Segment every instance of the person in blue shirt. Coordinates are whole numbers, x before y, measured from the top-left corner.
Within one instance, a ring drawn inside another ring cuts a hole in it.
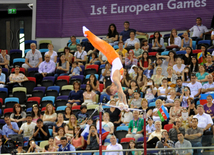
[[[72,151],[76,151],[75,147],[71,144],[69,143],[68,142],[68,141],[66,137],[61,137],[60,141],[61,143],[62,144],[58,145],[58,150],[56,151],[61,152]],[[76,155],[76,153],[69,153],[69,155]]]
[[[4,73],[2,73],[2,67],[0,65],[0,84],[5,84],[6,80],[6,77]]]
[[[16,122],[11,122],[10,117],[9,116],[5,116],[4,119],[5,123],[6,123],[3,127],[2,129],[3,133],[2,134],[5,139],[8,140],[8,136],[13,134],[17,134],[19,132],[19,128]]]
[[[76,117],[78,121],[78,123],[82,123],[85,119],[89,117],[89,115],[87,113],[87,106],[85,105],[81,105],[80,110],[81,111],[76,114]]]

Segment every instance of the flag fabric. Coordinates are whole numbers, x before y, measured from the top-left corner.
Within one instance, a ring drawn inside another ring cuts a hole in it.
[[[197,56],[198,62],[198,64],[203,65],[203,56],[202,52],[200,54],[199,52]]]
[[[169,114],[163,105],[162,105],[160,109],[157,111],[159,112],[157,112],[162,122],[168,119],[169,118]]]

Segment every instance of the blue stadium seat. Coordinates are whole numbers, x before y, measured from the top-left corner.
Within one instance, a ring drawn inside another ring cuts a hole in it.
[[[128,131],[128,126],[119,126],[116,128],[116,132],[117,131],[123,130]]]
[[[65,111],[65,110],[67,106],[61,106],[57,107],[56,111],[58,112],[59,111]]]
[[[196,41],[192,41],[192,47],[194,51],[196,48]]]
[[[25,63],[25,59],[23,58],[16,58],[14,59],[13,60],[13,64],[21,62],[19,63]]]
[[[52,137],[53,135],[53,129],[48,129],[49,131],[49,136]]]
[[[186,54],[186,51],[177,51],[176,53],[177,55],[182,54]]]
[[[151,102],[150,104],[149,102],[149,107],[155,107],[156,103],[155,105],[155,102]]]
[[[7,97],[9,98],[5,98],[5,103],[10,102],[14,102],[19,103],[19,98],[15,97]]]
[[[49,90],[56,90],[59,94],[60,90],[60,86],[50,86],[46,89]]]
[[[168,55],[169,51],[165,51],[160,54],[162,55]]]
[[[98,74],[94,74],[97,80],[99,79],[99,75]],[[91,74],[87,74],[89,75],[86,75],[85,79],[89,79],[89,78]]]
[[[52,101],[53,105],[55,102],[55,97],[53,96],[46,96],[42,98],[42,101],[44,101],[48,100]]]

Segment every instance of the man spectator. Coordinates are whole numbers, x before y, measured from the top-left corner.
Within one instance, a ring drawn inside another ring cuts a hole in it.
[[[2,67],[0,65],[0,84],[5,84],[6,80],[6,77],[4,73],[2,73]]]
[[[6,123],[3,127],[2,129],[3,133],[2,134],[5,139],[8,140],[8,136],[10,135],[17,134],[19,132],[19,128],[16,122],[11,122],[10,117],[9,116],[5,116],[4,119],[5,123]]]
[[[34,131],[36,124],[37,123],[32,122],[32,118],[31,114],[28,114],[26,118],[26,121],[28,122],[23,123],[20,129],[19,134],[23,134],[21,133],[24,132],[23,135],[23,140],[26,141],[27,141],[33,137]]]
[[[187,86],[190,88],[191,94],[192,95],[195,97],[198,97],[200,95],[202,87],[202,84],[199,82],[197,80],[196,74],[192,73],[191,76],[191,81]]]
[[[76,151],[75,147],[71,144],[69,143],[66,137],[61,137],[60,142],[62,143],[58,146],[58,150],[56,151],[60,152],[75,151]],[[68,153],[71,155],[76,155],[76,153]]]
[[[192,147],[191,143],[187,140],[184,139],[184,135],[182,133],[178,133],[177,137],[178,135],[178,140],[175,144],[175,148],[191,148]],[[176,155],[192,155],[193,151],[192,149],[186,149],[184,150],[178,150],[176,151]]]
[[[123,149],[122,145],[117,143],[117,142],[116,138],[113,134],[110,139],[111,144],[108,145],[106,149],[106,150],[123,150]],[[122,151],[120,152],[106,152],[105,155],[123,155],[123,152]]]
[[[182,82],[181,78],[178,78],[176,81],[177,84],[175,88],[176,92],[176,96],[181,96],[182,95],[182,91],[183,87],[182,86]],[[177,135],[176,136],[177,138]]]
[[[48,54],[46,55],[45,56],[45,61],[42,62],[39,66],[38,73],[35,74],[36,79],[36,83],[39,84],[40,84],[43,78],[44,77],[49,76],[53,76],[55,71],[55,68],[56,66],[54,61],[50,60],[50,55]]]
[[[158,141],[156,145],[156,148],[174,148],[174,143],[173,141],[169,139],[169,135],[168,135],[167,131],[163,131],[162,134],[161,141]],[[161,150],[160,153],[162,155],[173,155],[173,150]]]
[[[91,44],[89,40],[88,41],[82,42],[82,50],[87,52],[87,54],[90,50],[91,52],[89,53],[96,52],[96,48],[94,48],[92,44]]]
[[[214,49],[214,29],[211,33],[212,46],[211,46],[207,49]],[[213,53],[212,52],[212,54],[213,54]]]
[[[154,69],[153,74],[154,75],[156,75],[156,71],[157,67],[161,67],[162,69],[162,75],[164,76],[168,76],[167,70],[168,64],[168,60],[166,59],[167,60],[162,60],[160,56],[160,55],[157,54],[156,58],[157,58],[156,62],[157,64]]]
[[[33,135],[33,138],[37,141],[44,140],[48,140],[49,136],[48,126],[47,126],[43,124],[43,120],[42,119],[38,119],[37,121],[37,125],[35,126],[35,130],[33,131],[35,131]]]
[[[7,53],[6,55],[6,50],[1,50],[0,59],[0,65],[3,69],[4,68],[10,69],[8,67],[10,59],[10,57]]]
[[[197,127],[198,123],[198,119],[197,118],[193,118],[192,121],[192,127],[188,129],[185,135],[185,139],[189,140],[191,143],[193,148],[194,147],[202,147],[201,141],[203,133],[203,129]],[[194,153],[196,155],[202,155],[201,151],[202,150],[198,149],[196,154]]]
[[[140,137],[143,137],[143,134],[142,134],[144,130],[143,125],[144,127],[144,120],[140,118],[139,117],[139,111],[134,111],[133,114],[133,121],[132,119],[129,123],[128,135],[127,133],[126,138],[135,138],[136,143],[137,141]]]
[[[0,140],[0,154],[8,153],[7,149],[4,147],[3,148],[3,144],[2,146],[3,142],[1,138]]]
[[[187,29],[188,34],[189,32],[193,32],[192,39],[193,40],[197,41],[197,42],[201,40],[203,40],[203,35],[208,34],[209,34],[209,32],[207,28],[207,27],[202,24],[202,19],[199,17],[197,17],[196,20],[196,25],[195,25],[191,28],[188,30]]]
[[[184,136],[185,134],[185,130],[182,126],[181,128],[182,123],[180,118],[178,118],[174,121],[176,121],[176,124],[172,126],[174,127],[170,129],[169,132],[169,139],[173,141],[174,143],[178,141],[177,136],[177,134],[181,132]]]
[[[27,52],[27,54],[25,58],[25,63],[21,66],[27,70],[29,68],[38,68],[38,67],[42,61],[42,56],[40,51],[36,49],[36,45],[35,43],[31,43],[31,44],[30,46],[31,50]]]
[[[204,109],[203,105],[198,105],[197,108],[198,114],[194,116],[193,117],[193,118],[197,118],[198,120],[198,125],[197,125],[198,127],[203,129],[203,134],[204,136],[202,138],[202,142],[206,142],[206,145],[211,146],[212,142],[212,137],[211,135],[213,134],[212,131],[209,130],[210,128],[213,124],[213,122],[211,116],[208,114],[204,113]]]
[[[120,42],[123,41],[125,43],[126,40],[130,38],[130,31],[134,31],[136,34],[141,35],[146,35],[147,39],[149,37],[147,33],[139,32],[134,29],[131,29],[129,28],[130,24],[128,21],[125,21],[124,24],[124,28],[125,28],[120,34],[120,40],[119,38]]]
[[[212,74],[208,74],[210,75],[207,75],[208,83],[205,83],[202,88],[202,93],[209,94],[214,91],[214,85],[213,78]]]

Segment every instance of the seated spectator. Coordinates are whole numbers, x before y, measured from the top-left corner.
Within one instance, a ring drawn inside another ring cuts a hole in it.
[[[31,50],[27,52],[27,53],[25,57],[25,62],[22,66],[23,69],[24,67],[27,71],[28,68],[38,68],[40,64],[42,61],[42,56],[40,51],[36,49],[36,45],[35,43],[31,43],[30,46]]]
[[[149,64],[148,68],[146,70],[145,69],[143,73],[147,78],[151,78],[153,74],[154,66],[153,64]]]
[[[152,115],[152,108],[149,108],[148,106],[148,102],[144,97],[141,102],[141,108],[139,108],[145,111],[146,111],[147,115],[147,117],[151,117]],[[139,116],[143,118],[142,114]]]
[[[174,65],[173,68],[174,71],[177,76],[180,77],[181,76],[183,71],[185,67],[185,66],[186,65],[182,64],[182,60],[179,56],[176,61],[178,63]]]
[[[65,105],[71,108],[72,106],[81,105],[81,104],[83,100],[83,92],[80,88],[80,82],[78,81],[74,81],[73,84],[74,90],[69,93],[68,99],[68,103]]]
[[[149,59],[149,57],[148,52],[143,52],[141,56],[142,56],[142,58],[139,62],[140,67],[144,68],[142,69],[144,70],[148,69],[149,65],[150,63],[151,65],[151,59]]]
[[[149,48],[148,41],[147,39],[143,39],[141,45],[142,43],[142,45],[141,49],[145,51],[143,52],[149,52]]]
[[[92,105],[96,103],[96,93],[92,90],[92,86],[90,84],[86,84],[86,90],[83,94],[83,98],[84,102],[83,101],[82,105]]]
[[[81,132],[81,136],[83,136],[85,140],[87,140],[89,132],[89,129],[92,124],[93,126],[93,119],[91,118],[87,118],[89,119],[85,119],[80,125],[81,129],[83,129],[82,134]]]
[[[69,120],[71,115],[72,115],[72,111],[70,107],[66,107],[65,110],[64,117],[64,121],[68,121]]]
[[[189,119],[190,121],[193,117],[193,116],[198,114],[198,112],[196,108],[195,107],[195,103],[193,99],[194,98],[189,98],[187,99],[188,109],[188,113]]]
[[[153,117],[148,117],[147,121],[146,130],[146,135],[148,138],[150,134],[156,130],[155,126],[153,122],[154,122],[152,118]]]
[[[13,112],[10,116],[11,121],[16,122],[17,123],[20,128],[22,124],[24,121],[25,123],[26,118],[26,114],[23,110],[22,112],[22,108],[21,105],[17,103],[17,105],[16,103],[13,107]]]
[[[194,57],[194,55],[191,59],[190,68],[190,72],[193,73],[197,73],[199,70],[199,66],[197,57]]]
[[[160,56],[157,54],[156,57],[157,58],[155,68],[153,72],[153,75],[155,75],[157,70],[157,68],[160,68],[158,67],[162,68],[162,70],[161,75],[166,76],[167,76],[167,69],[169,61],[168,59],[164,60],[162,60]]]
[[[112,84],[111,77],[110,78],[111,74],[111,71],[107,71],[106,74],[106,75],[103,80],[104,87],[105,89]]]
[[[72,142],[72,144],[75,148],[77,150],[83,150],[83,147],[85,143],[84,140],[83,136],[81,136],[81,128],[78,126],[74,128],[74,139],[73,137],[71,144]]]
[[[69,47],[66,46],[64,49],[65,59],[67,61],[71,64],[73,60],[73,54],[69,53],[71,52]]]
[[[114,41],[115,42],[119,40],[119,32],[118,34],[117,29],[115,25],[116,24],[110,24],[108,29],[108,33],[106,38],[104,40],[108,42],[110,45],[114,45]]]
[[[147,78],[143,73],[143,69],[144,68],[140,67],[139,66],[137,75],[135,79],[136,80],[139,87],[142,87],[144,84],[145,83],[147,82]]]
[[[211,46],[207,49],[214,49],[214,40],[213,42],[214,38],[214,31],[212,31],[211,34],[212,46]]]
[[[138,66],[134,65],[131,67],[131,71],[130,69],[129,74],[132,80],[135,80],[138,72]]]
[[[9,71],[8,65],[9,67],[10,57],[7,53],[6,55],[6,50],[1,50],[0,57],[0,66],[3,68],[7,68]]]
[[[183,81],[182,85],[183,87],[188,85],[191,81],[190,79],[191,77],[191,72],[189,67],[185,67],[182,73],[182,77],[181,77]]]
[[[99,53],[99,57],[98,58],[101,64],[101,65],[106,63],[107,62],[107,58],[100,50]]]
[[[61,145],[60,143],[59,147],[57,151],[60,152],[72,151],[76,151],[75,147],[73,145],[69,143],[68,142],[67,138],[65,137],[61,137],[60,142],[61,140]],[[76,155],[76,153],[69,153],[72,155]]]
[[[49,136],[48,126],[44,124],[43,125],[43,120],[42,119],[38,119],[37,121],[37,125],[35,126],[34,135],[33,133],[33,138],[37,141],[44,140],[48,140]]]
[[[176,84],[177,84],[175,88],[176,92],[176,95],[177,97],[182,95],[182,89],[183,89],[182,85],[182,81],[179,77],[177,80],[176,78]]]
[[[138,59],[142,58],[143,54],[144,51],[140,48],[140,42],[136,42],[134,46],[136,48],[133,49],[134,53],[134,55],[136,58],[136,59],[140,60]],[[146,59],[146,58],[145,57],[145,59]]]
[[[56,67],[55,63],[51,60],[50,59],[50,55],[46,54],[45,57],[45,61],[42,62],[39,66],[38,73],[35,73],[36,82],[37,84],[41,84],[41,82],[43,78],[43,77],[52,76],[54,75],[55,71],[55,67]]]
[[[173,73],[173,68],[170,66],[168,66],[167,70],[168,76],[165,76],[166,80],[167,78],[168,84],[169,86],[174,87],[175,87],[177,78],[178,78],[176,74]]]
[[[76,116],[78,123],[81,123],[89,117],[89,114],[87,112],[87,106],[85,105],[81,105],[80,110],[81,111],[77,112]]]
[[[39,119],[42,119],[43,117],[41,113],[37,104],[34,104],[32,108],[31,117],[32,115],[32,122],[37,123],[38,118]]]
[[[32,122],[32,117],[29,113],[26,118],[26,120],[27,122],[22,124],[18,134],[22,134],[23,131],[23,141],[27,141],[33,137],[34,131],[36,124],[37,123]]]
[[[124,73],[123,77],[121,81],[122,87],[124,87],[128,88],[130,85],[131,78],[128,73],[128,70],[124,68]]]
[[[34,139],[31,139],[28,143],[28,147],[27,151],[28,149],[27,153],[31,153],[40,152],[42,151],[42,147],[41,149],[38,145],[37,146]]]
[[[57,149],[54,143],[54,138],[52,137],[48,139],[48,145],[45,146],[45,149],[44,147],[42,152],[56,152]],[[48,146],[48,147],[47,148],[47,146]]]
[[[125,67],[127,68],[131,68],[131,66],[136,65],[137,66],[138,61],[134,55],[134,51],[132,49],[131,51],[130,49],[129,54],[126,55],[125,60]]]
[[[54,46],[52,45],[54,44],[48,44],[48,47],[49,51],[44,54],[47,55],[47,54],[50,55],[50,60],[55,61],[53,62],[57,63],[57,52],[55,51],[53,51]]]
[[[2,73],[2,67],[0,65],[0,85],[4,84],[2,85],[4,85],[6,81],[6,77],[4,73]]]
[[[16,122],[11,122],[11,121],[10,117],[6,115],[7,116],[4,116],[5,125],[2,127],[2,135],[6,141],[7,139],[8,141],[8,136],[11,135],[18,134],[19,130],[19,128]]]
[[[206,63],[207,63],[206,55],[211,53],[207,52],[207,45],[203,44],[201,44],[201,52],[197,54],[197,56],[198,60],[199,58],[202,53],[202,57],[199,59],[202,59],[202,62],[199,64],[203,64],[202,65]]]
[[[53,134],[54,136],[58,134],[58,132],[59,128],[63,128],[67,125],[64,123],[64,118],[62,113],[58,113],[57,117],[57,121],[55,125],[53,127]]]
[[[122,150],[119,152],[120,151],[114,152],[106,152],[105,155],[115,155],[115,154],[119,155],[123,155],[123,151],[122,153],[123,148],[122,145],[117,143],[117,141],[116,136],[112,135],[110,139],[111,144],[108,145],[106,149],[107,150]]]
[[[18,143],[18,145],[17,149],[14,150],[18,152],[16,153],[26,153],[26,152],[23,148],[23,147],[22,143]]]
[[[134,49],[135,43],[140,43],[139,39],[137,38],[135,38],[135,33],[136,35],[135,31],[130,31],[129,36],[130,34],[130,38],[126,40],[125,44],[125,48],[128,52],[130,49]]]
[[[43,117],[44,125],[51,126],[52,126],[51,129],[54,125],[55,126],[56,123],[55,122],[57,118],[57,114],[55,112],[53,105],[49,103],[49,104],[46,105],[46,109],[44,114]]]
[[[76,40],[76,36],[72,36],[70,37],[71,43],[69,43],[69,47],[71,51],[71,52],[75,53],[73,52],[77,51],[77,45]]]
[[[188,46],[187,46],[185,50],[186,52],[186,54],[184,54],[182,60],[183,58],[183,63],[188,66],[191,64],[191,59],[193,55],[192,50],[192,48]]]
[[[62,138],[60,137],[64,137],[65,133],[65,131],[63,127],[59,127],[58,131],[54,138],[54,145],[58,147],[58,145],[62,144],[61,143],[60,139]]]
[[[121,120],[122,124],[119,126],[128,126],[130,121],[133,120],[133,113],[130,111],[122,111],[121,114]]]
[[[121,116],[120,118],[121,114],[121,111],[117,108],[111,107],[105,111],[108,113],[109,113],[110,121],[111,122],[113,123],[115,127],[119,126],[121,123]],[[116,102],[114,99],[110,101],[110,105],[115,106],[116,106]]]
[[[82,50],[88,52],[91,50],[92,52],[96,52],[96,48],[94,48],[92,44],[91,44],[89,40],[87,41],[82,42]]]
[[[73,134],[73,130],[77,125],[77,119],[75,115],[73,114],[72,114],[69,120],[69,124],[68,122],[67,125],[65,127],[65,133],[73,136],[74,132]]]
[[[163,52],[165,48],[164,41],[164,40],[161,36],[159,31],[155,31],[157,32],[154,32],[154,38],[152,40],[152,50],[160,52]]]
[[[62,54],[61,54],[59,62],[57,64],[56,70],[56,74],[54,75],[57,79],[58,76],[68,75],[69,73],[69,66],[70,66],[68,61],[66,61],[64,53]]]
[[[157,72],[156,73],[152,75],[151,79],[153,80],[156,87],[159,87],[161,84],[164,77],[165,76],[161,75],[162,71],[162,68],[161,67],[157,67],[156,70]],[[167,79],[165,79],[166,83],[167,85]]]
[[[140,96],[140,92],[136,91],[133,93],[133,98],[130,99],[130,107],[133,108],[138,108],[138,110],[141,106],[141,104],[142,98]]]
[[[139,91],[139,88],[136,81],[135,80],[131,80],[130,85],[130,86],[127,91],[128,95],[127,97],[129,98],[133,97],[135,91]]]
[[[177,51],[180,50],[181,44],[181,39],[178,35],[177,37],[177,30],[176,29],[172,29],[171,31],[170,38],[168,40],[168,44],[169,46],[173,46],[177,45],[177,48],[173,48],[173,50]]]
[[[180,97],[180,102],[182,103],[182,107],[188,107],[188,104],[187,99],[192,98],[194,99],[194,95],[192,94],[191,93],[190,88],[187,86],[186,85],[182,91],[182,93]]]
[[[123,49],[124,41],[123,43],[122,41],[118,43],[118,47],[119,47],[116,51],[119,55],[119,52],[122,52],[123,56],[124,57],[125,57],[128,51],[124,48]]]
[[[175,124],[173,124],[173,129],[172,127],[169,131],[169,139],[173,141],[175,144],[178,140],[178,136],[176,135],[179,133],[183,133],[181,134],[185,135],[185,130],[182,126],[181,128],[182,122],[180,118],[176,118],[175,120]]]
[[[191,94],[195,97],[194,98],[199,96],[201,92],[202,86],[200,82],[197,82],[196,77],[196,75],[195,74],[191,74],[191,83],[190,83],[187,85],[190,89]]]
[[[99,148],[99,138],[97,130],[95,125],[91,125],[89,128],[89,132],[87,140],[87,145],[86,150],[98,150]]]
[[[156,143],[156,147],[154,148],[174,148],[174,142],[170,139],[168,134],[167,131],[162,131],[161,135],[162,134],[161,140]],[[169,154],[173,154],[173,150],[161,150],[160,153],[162,155]]]
[[[137,141],[140,137],[143,137],[144,127],[143,129],[144,124],[144,120],[140,118],[139,117],[139,112],[137,111],[133,111],[133,121],[132,119],[129,123],[129,124],[128,128],[129,126],[128,134],[126,136],[126,138],[135,138],[136,143]]]
[[[153,108],[153,112],[152,117],[154,121],[160,121],[161,120],[157,112],[158,112],[158,111],[161,107],[163,103],[161,99],[157,99],[155,103],[156,105],[154,109]],[[165,108],[167,111],[169,110],[165,107]]]
[[[100,92],[99,84],[100,84],[95,75],[93,74],[91,74],[88,81],[87,80],[87,84],[90,84],[92,88],[93,92],[94,90],[96,94],[100,94],[99,90]]]
[[[181,132],[177,134],[178,140],[175,144],[175,148],[192,148],[192,147],[191,143],[187,140],[184,139],[184,137],[183,132],[182,134]],[[178,149],[180,150],[176,150],[176,153],[179,155],[183,154],[186,155],[192,155],[193,151],[192,149],[183,149],[185,150]]]
[[[209,94],[213,92],[214,90],[214,85],[213,78],[212,74],[207,75],[206,77],[208,81],[208,83],[205,83],[202,88],[202,93]]]
[[[188,37],[188,33],[186,32],[184,32],[182,36],[184,37],[181,41],[181,47],[180,51],[186,50],[187,46],[188,47],[192,48],[192,39]]]
[[[213,121],[214,119],[214,110],[213,97],[210,95],[208,95],[207,98],[207,104],[204,105],[204,111],[205,113],[210,115]]]
[[[157,89],[154,85],[154,81],[151,79],[147,79],[147,83],[144,83],[146,84],[142,87],[141,91],[145,94],[144,98],[148,101],[148,103],[154,102],[156,100],[155,96],[157,92]]]
[[[205,72],[206,70],[205,71],[205,66],[199,66],[199,71],[200,72],[196,73],[197,81],[201,83],[202,83],[203,86],[206,82],[207,84],[208,79],[207,81],[207,75],[209,75],[209,73]]]
[[[103,80],[106,75],[107,71],[111,71],[111,65],[107,60],[105,63],[105,69],[104,67],[101,71],[101,75],[103,76],[101,76],[99,81],[103,82]]]
[[[136,144],[134,140],[130,140],[129,145],[130,146],[126,149],[136,149]],[[142,155],[142,152],[140,151],[129,151],[125,153],[127,154],[126,155],[132,154],[131,155],[134,153],[134,155]]]
[[[174,106],[170,108],[170,114],[169,112],[170,118],[170,123],[168,124],[173,124],[171,123],[175,122],[176,118],[177,118],[181,117],[182,113],[182,109],[184,109],[180,106],[181,104],[179,99],[175,99],[174,102]]]
[[[80,73],[82,70],[81,66],[80,68],[80,63],[79,63],[76,61],[75,61],[72,63],[71,74],[68,75],[71,77],[75,75],[80,75]]]
[[[208,54],[206,55],[207,63],[204,64],[204,65],[206,72],[211,73],[214,71],[214,63],[212,61],[212,55]]]
[[[173,106],[174,106],[174,102],[176,98],[176,92],[174,88],[170,88],[169,93],[166,97],[166,100],[164,104],[163,103],[164,106],[169,108]]]
[[[79,44],[75,45],[77,46],[77,50],[74,55],[74,61],[76,61],[81,65],[85,65],[87,58],[87,52],[82,50],[82,46]]]
[[[88,64],[85,65],[85,67],[86,69],[88,65],[98,64],[99,65],[100,64],[97,57],[97,53],[96,52],[92,52],[94,53],[91,53],[91,59]],[[89,54],[89,53],[88,52],[88,54]]]
[[[202,147],[202,146],[201,142],[203,133],[203,129],[197,127],[198,123],[198,119],[197,118],[193,118],[192,121],[192,127],[187,130],[185,135],[185,139],[189,140],[191,143],[193,148],[194,147]],[[197,152],[197,155],[202,155],[201,149],[194,150]]]
[[[164,78],[162,80],[162,86],[158,88],[158,92],[157,93],[158,99],[166,100],[167,96],[167,95],[169,91],[167,84],[167,80],[168,79]]]

